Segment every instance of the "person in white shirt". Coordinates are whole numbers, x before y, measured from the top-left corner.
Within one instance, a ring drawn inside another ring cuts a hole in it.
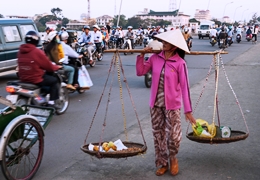
[[[76,87],[78,87],[78,68],[71,65],[69,65],[69,57],[72,58],[82,58],[82,55],[77,54],[70,46],[66,44],[69,36],[67,32],[65,31],[60,34],[60,36],[62,41],[61,42],[62,47],[64,52],[64,56],[66,56],[62,59],[65,59],[60,63],[62,63],[64,70],[68,72],[69,76],[68,77],[68,81],[67,86],[72,86],[73,88],[69,87],[71,88],[69,89],[76,90]],[[73,83],[73,87],[72,85]]]
[[[252,39],[255,38],[255,42],[257,42],[257,36],[259,29],[258,30],[258,25],[255,25],[253,29],[252,35]]]
[[[84,28],[84,32],[78,41],[78,43],[86,43],[87,48],[88,52],[88,54],[90,61],[89,63],[92,64],[93,62],[93,56],[92,56],[94,49],[93,45],[94,43],[93,35],[90,32],[90,27],[87,25],[85,25]]]
[[[100,56],[101,56],[102,48],[102,33],[98,30],[101,29],[97,26],[99,25],[93,25],[93,31],[95,31],[91,34],[93,34],[93,39],[97,49],[97,51],[99,55]]]
[[[239,27],[237,27],[236,30],[236,35],[240,35],[242,40],[242,29]]]
[[[123,44],[123,33],[120,27],[118,25],[115,33],[115,35],[117,39],[117,47],[118,49],[120,42],[122,46]]]
[[[210,42],[212,39],[212,37],[214,37],[216,41],[217,39],[218,33],[215,27],[214,26],[211,30],[210,28]]]

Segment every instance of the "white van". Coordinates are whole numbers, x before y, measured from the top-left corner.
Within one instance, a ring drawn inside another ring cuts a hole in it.
[[[202,21],[201,20],[200,25],[198,29],[198,36],[200,40],[202,38],[203,40],[203,37],[209,37],[210,35],[210,29],[213,27],[215,27],[215,22],[213,21]]]

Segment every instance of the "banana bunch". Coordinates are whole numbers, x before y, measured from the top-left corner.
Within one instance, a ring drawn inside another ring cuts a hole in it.
[[[117,151],[117,148],[115,144],[111,141],[109,143],[105,142],[102,144],[102,147],[105,152],[109,151],[110,148],[114,150],[115,151]],[[93,150],[95,151],[99,151],[99,146],[94,146]]]

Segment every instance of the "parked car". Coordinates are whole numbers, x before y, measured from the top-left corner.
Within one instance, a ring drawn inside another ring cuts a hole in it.
[[[24,38],[26,33],[30,30],[34,30],[38,32],[37,28],[33,20],[29,19],[12,19],[0,18],[0,72],[2,72],[14,69],[17,67],[17,53],[19,49],[20,45],[24,43]],[[38,46],[41,47],[41,41]]]

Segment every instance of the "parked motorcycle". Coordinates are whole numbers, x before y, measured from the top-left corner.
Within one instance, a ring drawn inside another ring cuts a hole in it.
[[[252,40],[252,34],[248,34],[247,36],[246,34],[246,39],[248,42]]]
[[[210,44],[213,46],[217,43],[215,35],[214,37],[213,35],[210,39]]]
[[[25,83],[18,80],[19,81],[11,81],[7,82],[6,91],[11,94],[7,95],[6,99],[10,100],[11,102],[17,106],[20,106],[26,104],[31,105],[46,106],[48,105],[49,97],[50,97],[49,93],[50,87],[46,86],[40,87],[34,84],[29,83]],[[59,84],[60,89],[59,98],[58,100],[55,100],[55,105],[59,105],[59,108],[56,108],[56,114],[60,115],[61,114],[65,113],[69,105],[69,98],[68,91],[66,87],[66,83],[63,82],[63,78],[62,75],[64,74],[64,70],[58,70],[58,71],[54,73],[54,76],[58,78]]]
[[[240,43],[241,39],[241,35],[239,33],[238,35],[237,33],[236,38],[237,43]]]

